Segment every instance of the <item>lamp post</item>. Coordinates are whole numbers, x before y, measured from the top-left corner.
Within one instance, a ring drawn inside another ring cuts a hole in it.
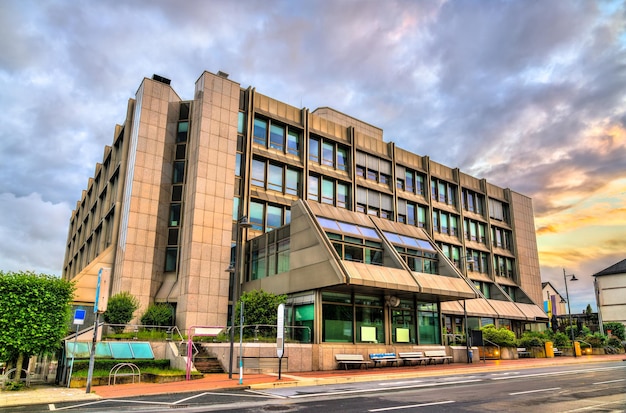
[[[232,379],[233,366],[234,346],[235,315],[236,303],[239,296],[240,277],[239,276],[241,264],[240,250],[241,238],[241,230],[252,226],[249,222],[247,216],[243,216],[236,222],[236,233],[235,254],[234,263],[231,264],[226,271],[231,274],[232,283],[231,306],[231,319],[230,338],[229,361],[229,371],[228,369],[229,379]]]
[[[571,275],[566,275],[565,269],[563,269],[563,273],[566,293],[566,299],[568,306],[568,314],[570,329],[572,343],[573,349],[573,354],[575,358],[576,356],[576,351],[574,341],[574,334],[572,320],[571,311],[571,307],[568,290],[567,281],[567,277]],[[570,281],[575,281],[579,280],[574,276],[576,275],[572,274],[571,277]]]
[[[463,300],[464,322],[464,329],[466,341],[466,348],[467,364],[472,363],[470,355],[470,343],[468,323],[467,317],[466,304],[466,300]],[[468,265],[474,263],[473,256],[464,256],[460,258],[464,261],[464,274],[467,279]]]

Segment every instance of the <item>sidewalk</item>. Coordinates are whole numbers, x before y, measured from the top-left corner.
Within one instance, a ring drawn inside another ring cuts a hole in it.
[[[0,392],[0,407],[55,403],[73,401],[79,402],[89,400],[190,392],[248,388],[259,389],[288,386],[305,386],[379,380],[459,374],[471,372],[476,373],[505,370],[564,365],[617,361],[626,361],[625,354],[596,356],[543,358],[527,358],[515,360],[491,360],[470,364],[455,363],[424,366],[378,367],[379,368],[306,372],[282,374],[280,381],[277,374],[248,374],[243,376],[243,385],[239,384],[238,374],[233,375],[233,379],[229,379],[227,373],[209,374],[201,379],[168,383],[140,383],[105,386],[93,386],[91,393],[87,394],[85,388],[69,388],[47,385],[38,385],[26,390]]]

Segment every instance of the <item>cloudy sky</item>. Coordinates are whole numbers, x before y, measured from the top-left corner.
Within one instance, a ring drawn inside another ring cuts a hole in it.
[[[591,275],[626,258],[626,6],[620,1],[469,0],[371,1],[338,0],[242,1],[0,0],[0,182],[0,211],[5,218],[0,228],[0,270],[28,270],[61,275],[69,217],[106,145],[112,143],[114,124],[123,122],[128,98],[133,97],[143,77],[156,73],[173,80],[171,84],[183,99],[192,99],[194,82],[204,70],[228,72],[232,80],[298,107],[329,106],[383,128],[386,141],[394,141],[399,146],[533,198],[542,276],[564,294],[563,269],[582,280],[569,284],[573,312],[582,311],[589,302],[595,310]]]

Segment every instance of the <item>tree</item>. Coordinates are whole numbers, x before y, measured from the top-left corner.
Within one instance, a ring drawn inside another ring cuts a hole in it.
[[[104,321],[110,324],[116,324],[120,325],[127,324],[133,317],[134,312],[139,308],[139,300],[128,292],[123,291],[109,298],[107,306],[107,310],[103,313]],[[124,327],[118,326],[113,329],[118,333],[123,331]]]
[[[156,303],[150,305],[146,311],[142,316],[140,320],[142,325],[161,326],[171,326],[173,323],[173,311],[174,309],[172,305],[167,303]]]
[[[245,323],[249,325],[254,324],[276,325],[277,321],[277,309],[279,304],[286,302],[287,295],[277,295],[260,290],[254,290],[243,293],[236,307],[236,318],[239,319],[240,315],[241,302],[244,302],[244,307]]]
[[[15,363],[18,373],[22,368],[22,361],[35,354],[50,353],[56,351],[61,345],[62,340],[67,334],[71,317],[71,303],[74,292],[74,285],[70,282],[51,275],[41,274],[36,274],[32,272],[0,272],[0,360],[6,361],[10,364]]]

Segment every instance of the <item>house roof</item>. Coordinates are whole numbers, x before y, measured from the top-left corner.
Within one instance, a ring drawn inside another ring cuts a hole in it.
[[[626,259],[623,260],[597,273],[593,274],[594,277],[599,276],[610,275],[617,274],[626,273]]]

